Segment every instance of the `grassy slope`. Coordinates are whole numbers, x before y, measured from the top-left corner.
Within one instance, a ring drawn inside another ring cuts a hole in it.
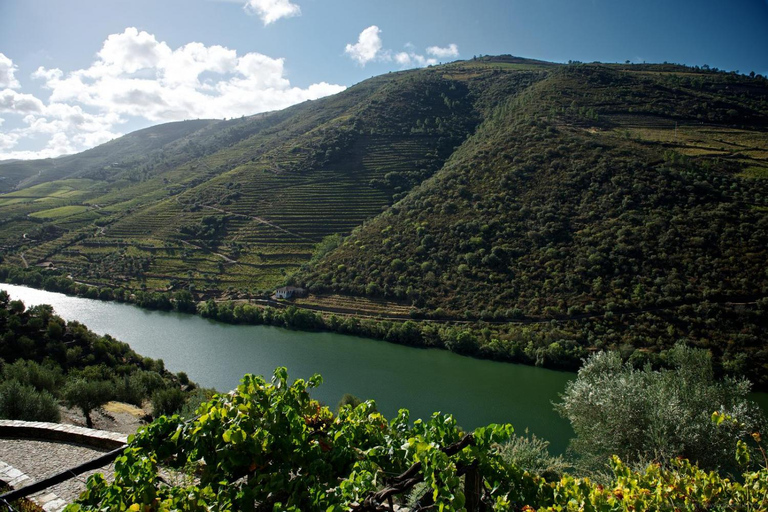
[[[9,192],[17,188],[21,189],[45,182],[91,174],[111,174],[147,161],[148,156],[155,154],[174,142],[216,125],[220,121],[206,120],[198,120],[165,124],[137,131],[87,151],[73,155],[52,159],[25,161],[0,162],[0,174],[6,178],[0,182],[0,193]]]

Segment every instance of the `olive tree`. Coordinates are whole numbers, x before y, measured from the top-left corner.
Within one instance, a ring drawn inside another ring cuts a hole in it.
[[[60,418],[58,403],[51,393],[45,390],[39,391],[32,386],[23,384],[16,380],[8,380],[0,384],[0,418],[15,420],[57,422]]]
[[[747,438],[765,424],[765,419],[756,404],[746,399],[751,384],[745,379],[715,380],[710,352],[678,344],[666,354],[669,368],[660,370],[650,368],[636,369],[629,363],[624,363],[618,353],[599,353],[590,357],[579,372],[577,379],[569,383],[556,409],[571,422],[576,435],[570,447],[579,457],[583,468],[599,471],[614,453],[630,464],[654,460],[665,464],[675,457],[683,457],[698,463],[703,468],[729,471],[738,439]],[[736,418],[739,422],[716,426],[711,419],[715,410]]]
[[[105,381],[98,381],[82,379],[76,379],[67,383],[64,392],[64,397],[69,407],[77,407],[81,409],[85,418],[87,427],[92,429],[93,425],[91,415],[92,411],[100,407],[112,399],[114,395],[114,388],[112,383]]]

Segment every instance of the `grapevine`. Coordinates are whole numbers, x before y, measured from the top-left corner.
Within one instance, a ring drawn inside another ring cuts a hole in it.
[[[407,410],[402,410],[388,422],[369,400],[354,407],[344,406],[335,414],[311,398],[309,391],[322,383],[320,375],[290,383],[286,368],[278,368],[270,381],[248,374],[234,392],[218,395],[200,407],[197,418],[186,422],[178,416],[161,417],[131,438],[128,448],[116,461],[114,482],[110,483],[100,474],[89,478],[87,491],[68,510],[72,512],[90,510],[171,511],[231,510],[386,511],[395,503],[402,504],[418,483],[423,491],[417,502],[434,510],[680,510],[725,509],[762,510],[768,508],[768,469],[744,474],[743,483],[731,481],[713,472],[705,472],[685,460],[675,460],[670,468],[651,463],[643,473],[631,470],[616,457],[612,459],[613,480],[608,487],[567,475],[555,483],[528,473],[503,460],[499,449],[514,433],[511,425],[491,425],[465,433],[450,415],[435,413],[427,420],[411,420]],[[168,484],[158,475],[161,467],[186,476]],[[470,496],[470,481],[479,481],[479,492]]]

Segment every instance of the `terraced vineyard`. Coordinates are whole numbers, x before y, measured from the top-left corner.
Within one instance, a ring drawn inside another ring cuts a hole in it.
[[[410,71],[374,78],[333,97],[306,103],[272,114],[187,128],[178,125],[166,134],[165,145],[144,155],[127,155],[123,143],[113,163],[106,146],[97,152],[103,165],[68,171],[70,178],[42,183],[0,195],[0,240],[11,262],[41,265],[63,269],[77,280],[92,284],[133,289],[165,290],[188,287],[208,295],[229,292],[252,295],[273,289],[311,259],[316,245],[329,235],[346,234],[378,215],[440,169],[454,149],[470,135],[481,118],[484,84],[511,81],[504,88],[516,87],[539,76],[544,66],[534,63],[523,70],[513,67],[502,73],[498,65],[467,63],[469,73],[455,66],[449,75],[438,69]],[[38,170],[35,181],[47,171],[45,166],[29,164],[25,166]],[[141,138],[134,136],[133,144],[141,144]]]
[[[332,315],[345,315],[343,331],[519,362],[574,368],[586,353],[607,347],[639,362],[662,363],[665,352],[681,338],[712,351],[722,372],[745,376],[768,388],[766,334],[768,216],[768,79],[674,65],[557,65],[501,55],[375,77],[334,96],[271,113],[239,119],[155,127],[66,159],[0,165],[17,186],[0,197],[0,243],[4,264],[60,268],[60,275],[113,291],[77,286],[77,293],[124,297],[126,292],[193,290],[195,300],[262,298],[284,283],[304,287],[311,293],[295,303],[323,314],[294,317],[290,307],[276,322],[336,329]],[[59,284],[34,271],[20,272],[2,267],[7,277]],[[201,312],[218,319],[214,301]],[[154,294],[134,294],[138,301]]]
[[[409,302],[398,302],[381,298],[353,297],[335,294],[318,294],[303,298],[296,298],[291,301],[301,307],[338,314],[362,317],[403,319],[410,319],[413,308]]]

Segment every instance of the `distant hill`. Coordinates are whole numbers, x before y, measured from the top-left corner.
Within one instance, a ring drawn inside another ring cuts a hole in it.
[[[716,351],[726,371],[767,378],[768,352],[764,347],[768,284],[768,80],[670,64],[555,64],[500,55],[378,76],[336,95],[267,114],[228,121],[187,121],[143,130],[77,155],[54,160],[0,164],[0,174],[14,168],[15,191],[0,195],[0,241],[9,264],[55,266],[81,281],[102,286],[157,290],[193,289],[204,296],[253,296],[285,283],[307,287],[312,295],[295,302],[303,307],[405,319],[463,322],[475,330],[468,352],[541,364],[570,364],[591,350],[607,346],[649,361],[681,337]]]
[[[0,174],[7,179],[0,181],[0,192],[7,192],[18,188],[23,189],[40,183],[83,176],[98,176],[105,177],[122,169],[150,161],[152,156],[157,156],[161,151],[168,150],[170,145],[194,134],[211,125],[218,125],[221,121],[197,120],[163,124],[134,132],[94,148],[75,155],[39,160],[18,160],[0,161]]]

